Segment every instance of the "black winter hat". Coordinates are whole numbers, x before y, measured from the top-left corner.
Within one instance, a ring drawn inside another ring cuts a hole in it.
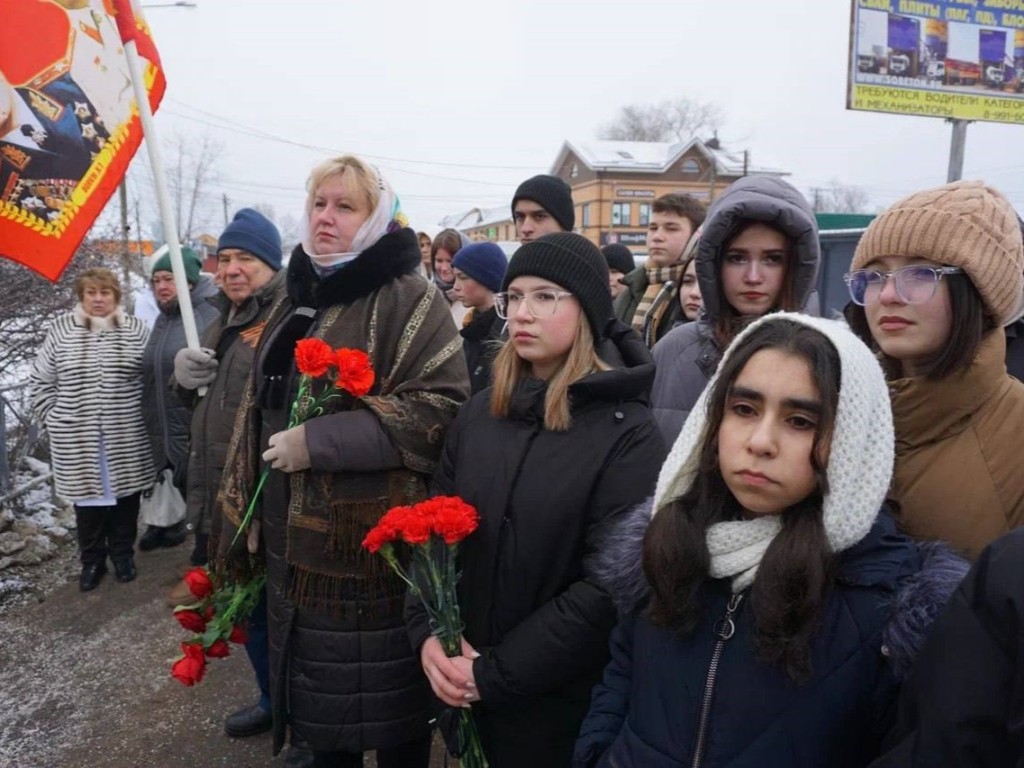
[[[552,216],[561,226],[564,231],[569,232],[573,231],[575,220],[575,213],[571,187],[562,179],[556,176],[543,174],[533,177],[523,182],[517,189],[512,201],[512,212],[514,217],[516,203],[521,199],[529,200],[538,204]]]
[[[609,288],[609,270],[601,251],[585,237],[571,232],[560,232],[546,235],[525,244],[516,251],[510,262],[502,284],[502,290],[507,291],[509,284],[518,276],[532,276],[547,279],[569,291],[576,297],[591,327],[595,341],[603,339],[605,327],[614,314]]]
[[[610,270],[616,270],[625,274],[630,273],[636,266],[632,253],[629,248],[621,244],[615,243],[604,246],[601,250]]]

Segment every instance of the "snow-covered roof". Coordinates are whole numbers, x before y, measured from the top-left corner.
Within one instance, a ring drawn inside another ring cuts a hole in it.
[[[441,220],[440,225],[445,228],[452,228],[458,230],[464,230],[511,220],[510,208],[506,206],[489,208],[479,208],[475,207],[463,212],[446,216]]]
[[[581,159],[591,170],[663,173],[682,156],[694,148],[716,163],[716,174],[727,176],[741,176],[745,170],[743,152],[732,152],[722,149],[711,149],[701,139],[695,138],[687,142],[641,142],[601,140],[566,140],[552,167],[551,173],[557,173],[570,151]],[[746,170],[747,174],[790,175],[780,168],[749,161]]]

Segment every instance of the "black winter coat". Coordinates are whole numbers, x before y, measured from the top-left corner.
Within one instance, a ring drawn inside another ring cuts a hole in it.
[[[490,386],[492,378],[492,366],[494,358],[500,346],[500,340],[506,321],[498,317],[493,307],[483,312],[474,314],[472,321],[461,329],[460,334],[463,339],[463,347],[470,379],[471,393],[475,394]]]
[[[566,766],[591,693],[608,658],[608,635],[617,618],[610,597],[592,579],[594,557],[610,524],[651,492],[666,451],[645,400],[654,373],[650,355],[634,331],[616,323],[612,337],[598,351],[603,360],[620,368],[591,374],[571,386],[572,424],[566,433],[543,430],[544,381],[528,380],[516,395],[508,418],[491,416],[489,390],[475,396],[461,410],[447,439],[435,480],[435,492],[459,496],[478,508],[481,527],[461,545],[459,594],[466,638],[482,655],[473,666],[481,701],[474,708],[491,768]],[[424,613],[410,600],[407,615],[413,647],[418,649],[430,633]]]
[[[706,734],[703,768],[730,767],[769,768],[865,766],[878,755],[883,737],[894,719],[898,682],[883,653],[883,639],[893,598],[902,580],[918,572],[921,562],[914,542],[898,532],[893,518],[883,513],[861,543],[839,555],[836,580],[811,647],[812,677],[800,686],[794,685],[781,669],[756,659],[752,644],[754,629],[748,591],[735,616],[735,634],[725,643],[718,668]],[[705,590],[703,615],[695,631],[685,638],[650,623],[638,612],[632,613],[612,632],[612,658],[582,729],[573,763],[574,767],[678,768],[692,764],[703,695],[716,639],[715,627],[725,614],[731,591],[729,580],[711,580]]]
[[[897,724],[890,739],[891,749],[872,768],[922,767],[947,768],[986,768],[1000,766],[1024,766],[1024,575],[1024,529],[1018,529],[994,541],[981,554],[934,626],[902,691]]]

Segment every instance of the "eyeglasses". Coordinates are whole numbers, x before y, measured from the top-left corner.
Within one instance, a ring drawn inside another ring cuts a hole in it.
[[[574,295],[570,292],[550,289],[539,289],[525,293],[511,292],[503,292],[494,294],[496,314],[503,319],[507,319],[518,312],[521,303],[525,301],[527,309],[532,316],[539,319],[552,316],[556,313],[560,298]]]
[[[852,301],[858,305],[865,306],[878,300],[888,278],[893,277],[896,294],[905,304],[921,304],[930,300],[934,295],[938,285],[943,276],[964,273],[960,267],[934,267],[923,265],[911,265],[887,272],[875,270],[857,270],[844,275],[844,281],[848,288]]]

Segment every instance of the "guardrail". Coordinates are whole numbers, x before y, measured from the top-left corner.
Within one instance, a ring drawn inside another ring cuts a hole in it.
[[[22,413],[24,409],[12,398],[12,393],[28,390],[28,382],[0,386],[0,506],[41,485],[52,482],[52,472],[35,477],[19,486],[14,488],[14,474],[24,458],[30,454],[39,442],[39,428],[29,415]],[[13,422],[16,426],[10,427]]]

